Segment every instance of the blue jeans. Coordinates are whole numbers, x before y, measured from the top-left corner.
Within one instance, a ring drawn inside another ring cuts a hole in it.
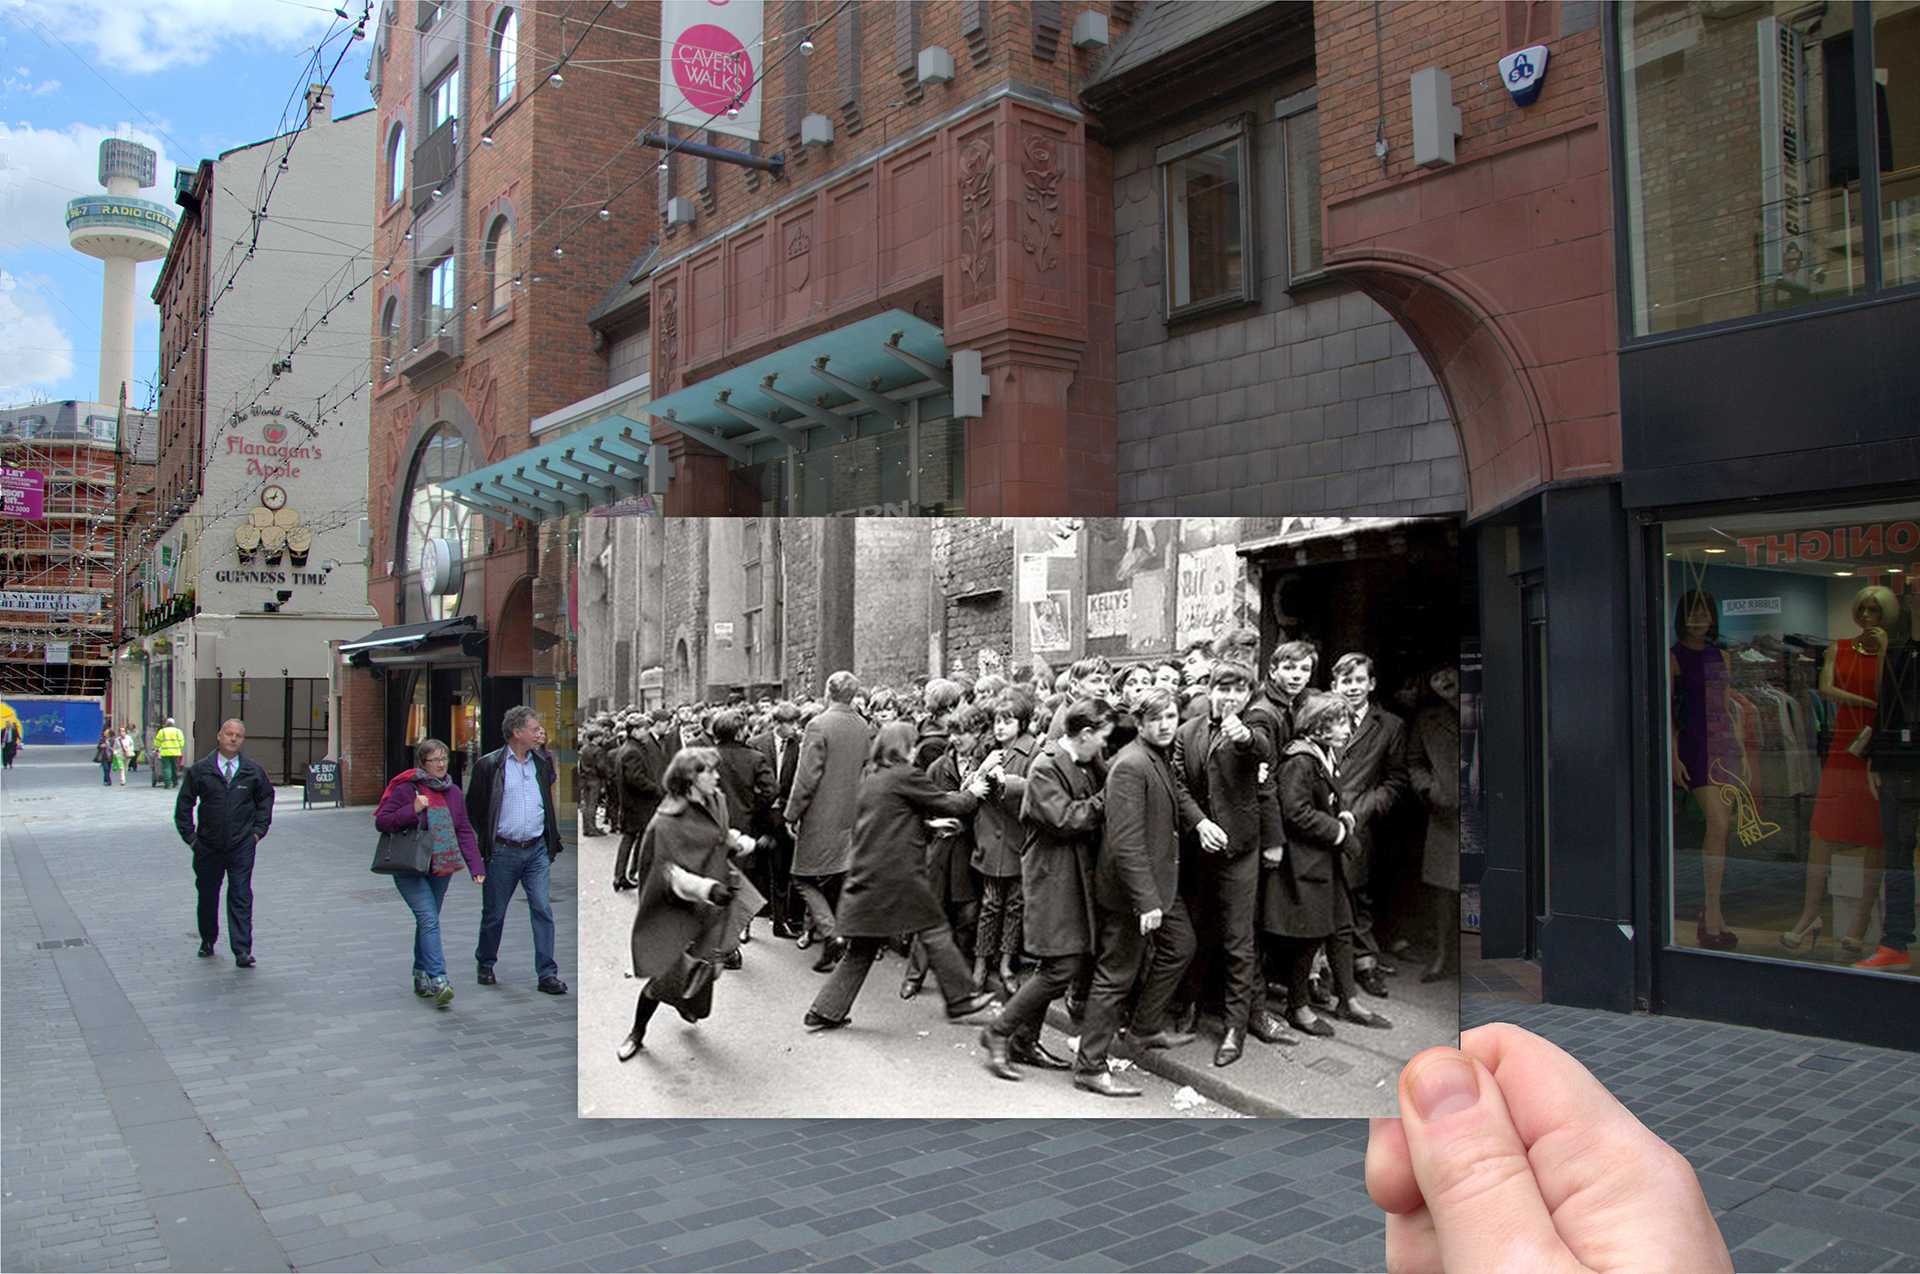
[[[490,969],[496,963],[508,905],[517,887],[524,885],[530,912],[537,977],[558,977],[558,968],[555,956],[555,929],[550,894],[550,864],[544,839],[521,849],[496,842],[487,866],[483,892],[483,914],[475,956],[478,966]]]
[[[447,973],[440,932],[439,913],[453,876],[449,874],[421,876],[397,875],[392,877],[400,894],[414,913],[415,925],[413,969],[433,978],[445,977]]]

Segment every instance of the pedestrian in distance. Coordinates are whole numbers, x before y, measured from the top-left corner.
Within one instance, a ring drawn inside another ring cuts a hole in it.
[[[13,768],[15,759],[23,744],[23,729],[16,720],[9,719],[0,728],[0,768],[9,769]]]
[[[731,827],[753,843],[770,830],[776,782],[773,765],[766,755],[746,742],[747,722],[744,712],[731,708],[716,715],[712,723],[722,792],[726,797]],[[735,906],[739,944],[751,942],[751,922],[772,886],[756,855],[747,874],[756,888],[750,891],[735,889],[738,900]],[[733,969],[742,966],[738,944],[733,944],[726,958],[726,968]],[[748,894],[758,894],[761,900],[753,902],[753,910],[744,910]]]
[[[111,786],[113,773],[116,766],[116,754],[118,747],[117,736],[111,725],[104,726],[92,760],[101,766],[103,786]]]
[[[733,854],[752,852],[753,839],[730,827],[727,799],[721,789],[718,754],[712,749],[694,747],[676,752],[661,778],[666,794],[642,835],[641,860],[646,864],[629,945],[634,975],[641,980],[632,1027],[616,1052],[621,1063],[641,1052],[650,1021],[661,1003],[671,1003],[689,1024],[704,1019],[711,1011],[713,985],[731,924]]]
[[[439,923],[440,912],[451,881],[464,864],[475,883],[485,884],[486,869],[461,791],[447,775],[452,753],[446,744],[430,737],[415,746],[416,766],[397,775],[386,788],[373,820],[378,831],[385,833],[403,831],[425,825],[432,850],[431,866],[427,875],[395,874],[392,879],[415,918],[413,992],[445,1009],[455,996],[447,974]]]
[[[973,992],[967,964],[958,949],[938,894],[927,878],[928,820],[969,815],[989,789],[989,779],[976,772],[959,791],[941,791],[928,774],[912,764],[917,732],[907,721],[894,721],[882,727],[876,735],[858,792],[849,861],[836,915],[838,939],[847,944],[835,970],[805,1015],[805,1025],[819,1031],[848,1025],[851,1009],[872,965],[891,937],[912,932],[923,946],[946,1003],[946,1017],[958,1021],[992,1005],[992,994]]]
[[[505,923],[506,911],[516,889],[525,888],[530,913],[538,990],[551,995],[566,995],[568,985],[559,978],[555,952],[550,865],[562,848],[553,789],[556,770],[535,750],[543,734],[537,714],[530,707],[516,706],[507,710],[501,727],[506,744],[474,762],[465,797],[486,869],[481,926],[475,954],[480,985],[496,985],[495,965]]]
[[[176,802],[176,828],[183,841],[192,848],[198,899],[199,957],[211,957],[219,932],[220,892],[225,882],[229,943],[238,968],[252,968],[256,962],[252,952],[252,874],[257,846],[270,829],[275,791],[263,767],[242,754],[246,732],[244,722],[230,718],[219,727],[216,750],[189,767]]]

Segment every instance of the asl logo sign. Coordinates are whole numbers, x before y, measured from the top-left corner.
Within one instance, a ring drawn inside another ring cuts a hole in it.
[[[1501,59],[1499,65],[1502,80],[1518,106],[1524,107],[1532,104],[1540,94],[1549,59],[1549,49],[1544,45],[1536,45],[1512,53]]]

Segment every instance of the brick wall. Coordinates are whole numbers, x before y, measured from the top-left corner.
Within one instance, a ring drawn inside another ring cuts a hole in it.
[[[855,524],[854,572],[844,580],[828,580],[828,586],[851,589],[854,668],[865,684],[903,684],[928,670],[928,645],[932,599],[931,519],[861,518]]]
[[[968,519],[936,523],[933,528],[932,547],[935,583],[943,595],[944,626],[943,635],[944,667],[975,672],[979,652],[990,647],[1005,660],[1011,656],[1015,567],[1011,526],[999,519]]]
[[[821,668],[818,647],[819,609],[811,600],[817,595],[821,567],[820,522],[813,519],[792,519],[784,523],[782,531],[782,569],[785,586],[784,623],[785,680],[791,694],[813,694],[823,691],[825,678],[833,669]]]
[[[338,736],[341,742],[342,781],[347,803],[353,805],[373,804],[379,800],[387,780],[384,762],[385,732],[385,683],[374,678],[367,669],[341,667],[337,674],[341,681],[341,722]]]

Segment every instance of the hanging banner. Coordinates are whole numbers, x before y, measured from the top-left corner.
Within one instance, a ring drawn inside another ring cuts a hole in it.
[[[762,0],[663,0],[661,11],[661,114],[666,121],[693,130],[710,130],[752,140],[760,140],[763,87],[758,81],[764,64]]]
[[[0,592],[0,610],[46,614],[87,615],[100,613],[103,603],[102,594],[93,593],[48,593],[7,590]]]

